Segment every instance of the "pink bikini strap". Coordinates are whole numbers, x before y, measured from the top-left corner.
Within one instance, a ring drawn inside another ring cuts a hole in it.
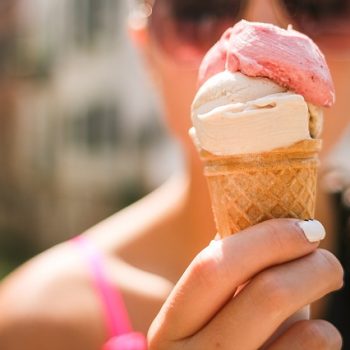
[[[82,236],[78,236],[72,240],[86,259],[89,265],[92,277],[94,287],[101,300],[105,317],[106,326],[108,331],[108,338],[111,338],[119,336],[132,332],[132,328],[130,322],[126,308],[119,290],[115,286],[111,286],[105,273],[103,258],[101,254],[89,240]]]

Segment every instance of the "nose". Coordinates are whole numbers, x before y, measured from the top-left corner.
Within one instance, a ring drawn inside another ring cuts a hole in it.
[[[250,0],[243,16],[246,19],[250,21],[263,22],[275,24],[279,25],[278,16],[278,5],[277,0]]]

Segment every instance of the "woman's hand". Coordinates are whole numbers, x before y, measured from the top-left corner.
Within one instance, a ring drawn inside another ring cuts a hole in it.
[[[221,240],[213,242],[195,258],[179,281],[151,326],[149,333],[149,350],[210,350],[214,349],[231,350],[255,350],[261,348],[285,320],[302,308],[330,292],[341,288],[343,283],[343,270],[337,259],[327,251],[318,249],[318,241],[324,237],[323,227],[316,221],[302,222],[292,219],[279,219],[268,221]],[[319,320],[303,320],[293,324],[268,346],[268,350],[334,350],[341,350],[341,338],[337,330],[329,323]]]

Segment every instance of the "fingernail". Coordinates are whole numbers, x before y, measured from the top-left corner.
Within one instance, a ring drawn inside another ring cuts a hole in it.
[[[304,221],[299,221],[298,224],[299,226],[303,231],[308,241],[312,243],[320,241],[324,239],[326,235],[325,229],[323,225],[317,220],[306,220]]]

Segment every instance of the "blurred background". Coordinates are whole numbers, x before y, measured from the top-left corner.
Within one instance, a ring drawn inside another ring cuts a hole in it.
[[[59,242],[66,240],[129,204],[150,191],[162,182],[179,166],[180,162],[175,142],[169,138],[159,118],[159,106],[142,68],[142,64],[127,38],[126,21],[128,9],[125,0],[1,0],[0,5],[0,235],[0,279],[19,264],[41,251]]]

